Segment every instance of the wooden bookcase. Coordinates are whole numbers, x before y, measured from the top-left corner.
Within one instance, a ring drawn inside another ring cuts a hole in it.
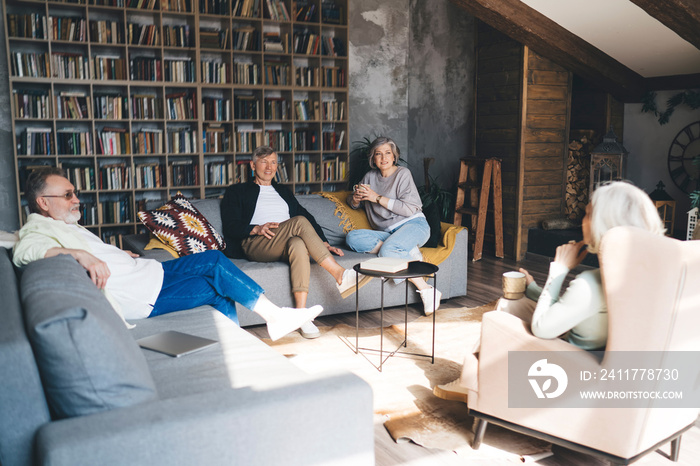
[[[280,154],[280,181],[299,193],[345,188],[348,159],[348,51],[347,0],[3,0],[5,27],[18,199],[22,199],[24,180],[33,167],[47,165],[63,167],[80,192],[83,214],[82,222],[108,242],[121,235],[142,230],[135,213],[149,201],[165,201],[179,191],[191,198],[219,197],[228,185],[249,178],[248,162],[256,145],[269,144]],[[20,222],[24,223],[27,213],[26,201],[19,200]]]

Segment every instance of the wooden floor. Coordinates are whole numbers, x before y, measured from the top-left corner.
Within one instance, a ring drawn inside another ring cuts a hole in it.
[[[518,262],[506,259],[498,259],[485,254],[480,261],[468,263],[468,288],[466,296],[443,301],[442,307],[476,307],[493,301],[501,297],[501,274],[522,267],[529,271],[540,285],[545,283],[549,266],[549,260],[538,256],[528,256],[524,261]],[[396,444],[384,427],[379,418],[375,425],[375,458],[377,466],[409,465],[414,466],[443,465],[447,466],[468,464],[491,465],[522,464],[518,461],[492,461],[470,462],[452,452],[425,448],[412,443]],[[640,466],[657,465],[694,466],[700,464],[700,416],[694,428],[683,435],[679,462],[675,463],[658,453],[650,454],[633,464]],[[605,461],[560,447],[554,446],[553,455],[535,463],[544,466],[595,466],[609,464]],[[320,317],[315,321],[318,326],[332,326],[342,322],[351,326],[355,326],[355,313],[344,314]],[[360,326],[365,327],[375,327],[379,325],[379,311],[365,311],[360,314]],[[385,311],[384,321],[385,325],[403,320],[403,306]],[[259,337],[268,337],[264,326],[257,326],[246,329]],[[411,317],[416,318],[422,314],[416,305],[410,308]],[[569,274],[567,281],[582,270],[589,267],[581,266]],[[662,449],[668,453],[668,445]]]

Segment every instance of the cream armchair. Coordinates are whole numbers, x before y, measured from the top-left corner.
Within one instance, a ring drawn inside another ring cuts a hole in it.
[[[508,351],[571,351],[577,370],[600,371],[605,368],[613,368],[614,351],[700,351],[700,241],[685,242],[665,237],[654,236],[643,230],[630,227],[619,227],[609,231],[603,239],[599,256],[609,315],[609,334],[607,347],[601,362],[594,354],[581,350],[562,340],[543,340],[532,335],[526,323],[512,315],[502,312],[488,312],[483,318],[480,353],[465,362],[462,381],[468,388],[468,406],[472,415],[478,419],[473,448],[479,447],[489,422],[586,453],[602,457],[616,464],[627,464],[671,441],[670,457],[676,461],[680,445],[680,435],[694,425],[700,411],[696,408],[659,408],[657,401],[651,401],[643,408],[605,408],[591,409],[569,408],[508,408]],[[699,382],[696,378],[695,391]]]

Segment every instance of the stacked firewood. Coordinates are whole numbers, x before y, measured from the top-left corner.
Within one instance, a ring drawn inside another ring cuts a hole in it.
[[[589,191],[590,153],[594,146],[590,141],[590,137],[584,134],[577,139],[571,141],[569,145],[568,161],[567,166],[567,179],[565,209],[566,218],[578,221],[582,219],[585,214],[585,208],[588,202]]]

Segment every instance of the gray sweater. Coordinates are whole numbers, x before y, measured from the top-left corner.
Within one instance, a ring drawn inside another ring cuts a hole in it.
[[[363,177],[361,184],[367,184],[379,195],[389,199],[388,209],[374,202],[363,201],[364,206],[369,222],[373,229],[384,231],[390,227],[422,211],[422,203],[416,186],[413,180],[410,170],[404,167],[398,167],[396,171],[388,177],[384,178],[379,170],[371,170]],[[352,193],[348,200],[348,204],[352,206]]]

